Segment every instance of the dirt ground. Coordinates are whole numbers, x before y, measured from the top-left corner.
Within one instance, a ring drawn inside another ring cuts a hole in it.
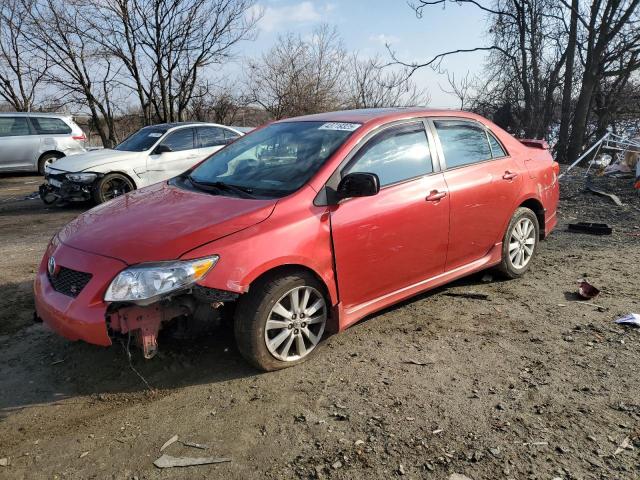
[[[40,177],[0,175],[0,478],[121,479],[221,478],[225,479],[300,478],[370,479],[405,478],[445,479],[455,472],[473,479],[640,479],[640,330],[616,325],[614,319],[631,312],[640,313],[640,199],[632,190],[630,180],[594,180],[597,185],[618,193],[625,205],[617,208],[609,199],[582,192],[584,181],[577,175],[563,183],[559,227],[540,247],[532,272],[518,281],[482,281],[483,273],[429,293],[368,318],[342,334],[328,338],[319,354],[306,365],[263,375],[244,364],[228,331],[195,342],[164,341],[160,356],[147,363],[134,355],[133,365],[154,389],[152,393],[132,370],[120,344],[107,349],[63,340],[32,321],[31,280],[51,235],[87,207],[46,208],[38,199],[26,199],[40,183]],[[175,456],[231,458],[229,463],[161,470],[153,465],[162,444],[176,433],[181,440],[207,445],[204,451],[176,442],[163,452]],[[575,220],[607,222],[614,227],[614,235],[601,237],[567,232],[567,224]],[[587,278],[603,292],[591,303],[575,299],[578,279]],[[446,294],[471,291],[488,294],[488,300],[471,300]]]

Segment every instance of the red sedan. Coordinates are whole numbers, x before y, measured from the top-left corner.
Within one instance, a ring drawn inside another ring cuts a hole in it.
[[[232,316],[239,350],[250,362],[262,370],[274,370],[303,362],[316,350],[326,331],[339,332],[371,313],[422,292],[483,269],[496,266],[506,277],[515,278],[527,272],[541,240],[557,225],[558,169],[543,141],[518,140],[484,118],[467,112],[412,109],[345,110],[278,121],[244,136],[185,173],[169,181],[136,191],[94,208],[69,223],[52,240],[42,260],[34,285],[37,315],[54,330],[68,338],[107,346],[115,336],[133,335],[147,359],[156,354],[158,330],[167,327],[194,328],[201,324],[212,325],[226,315]]]

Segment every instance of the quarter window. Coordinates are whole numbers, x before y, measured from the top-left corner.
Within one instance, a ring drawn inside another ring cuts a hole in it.
[[[0,137],[19,136],[25,136],[30,134],[30,130],[27,121],[27,117],[0,117]]]
[[[433,172],[433,168],[427,136],[422,122],[419,122],[387,129],[370,140],[363,148],[358,151],[351,164],[342,175],[355,172],[374,173],[379,177],[380,185],[384,186]]]
[[[169,134],[162,144],[170,147],[172,151],[182,151],[192,149],[194,148],[194,128],[183,128]]]
[[[435,120],[434,123],[442,148],[447,168],[453,168],[480,162],[493,158],[487,137],[484,129],[470,122],[451,120]]]
[[[493,158],[498,158],[506,156],[506,154],[503,148],[496,138],[492,133],[487,131],[487,133],[492,153]]]
[[[47,134],[51,135],[58,134],[70,134],[72,130],[64,121],[58,118],[35,117],[31,117],[31,121],[34,127],[37,134],[45,135]]]

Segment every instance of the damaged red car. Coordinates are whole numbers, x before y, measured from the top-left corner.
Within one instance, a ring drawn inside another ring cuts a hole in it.
[[[508,278],[520,277],[529,269],[539,243],[556,226],[559,169],[542,141],[518,140],[484,118],[460,111],[407,108],[342,111],[277,121],[244,136],[178,177],[119,197],[82,214],[54,236],[43,257],[34,285],[37,316],[63,337],[108,347],[116,336],[133,336],[147,359],[157,352],[159,330],[176,325],[214,325],[230,315],[240,353],[260,370],[274,370],[300,363],[315,353],[327,332],[340,332],[370,313],[468,274],[495,266]]]

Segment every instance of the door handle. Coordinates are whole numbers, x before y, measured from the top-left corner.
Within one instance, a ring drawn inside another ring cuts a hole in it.
[[[512,180],[518,177],[518,173],[514,173],[512,172],[506,171],[502,178],[506,180]]]
[[[432,201],[436,202],[446,197],[447,193],[443,191],[432,190],[430,193],[426,198],[427,201]]]

